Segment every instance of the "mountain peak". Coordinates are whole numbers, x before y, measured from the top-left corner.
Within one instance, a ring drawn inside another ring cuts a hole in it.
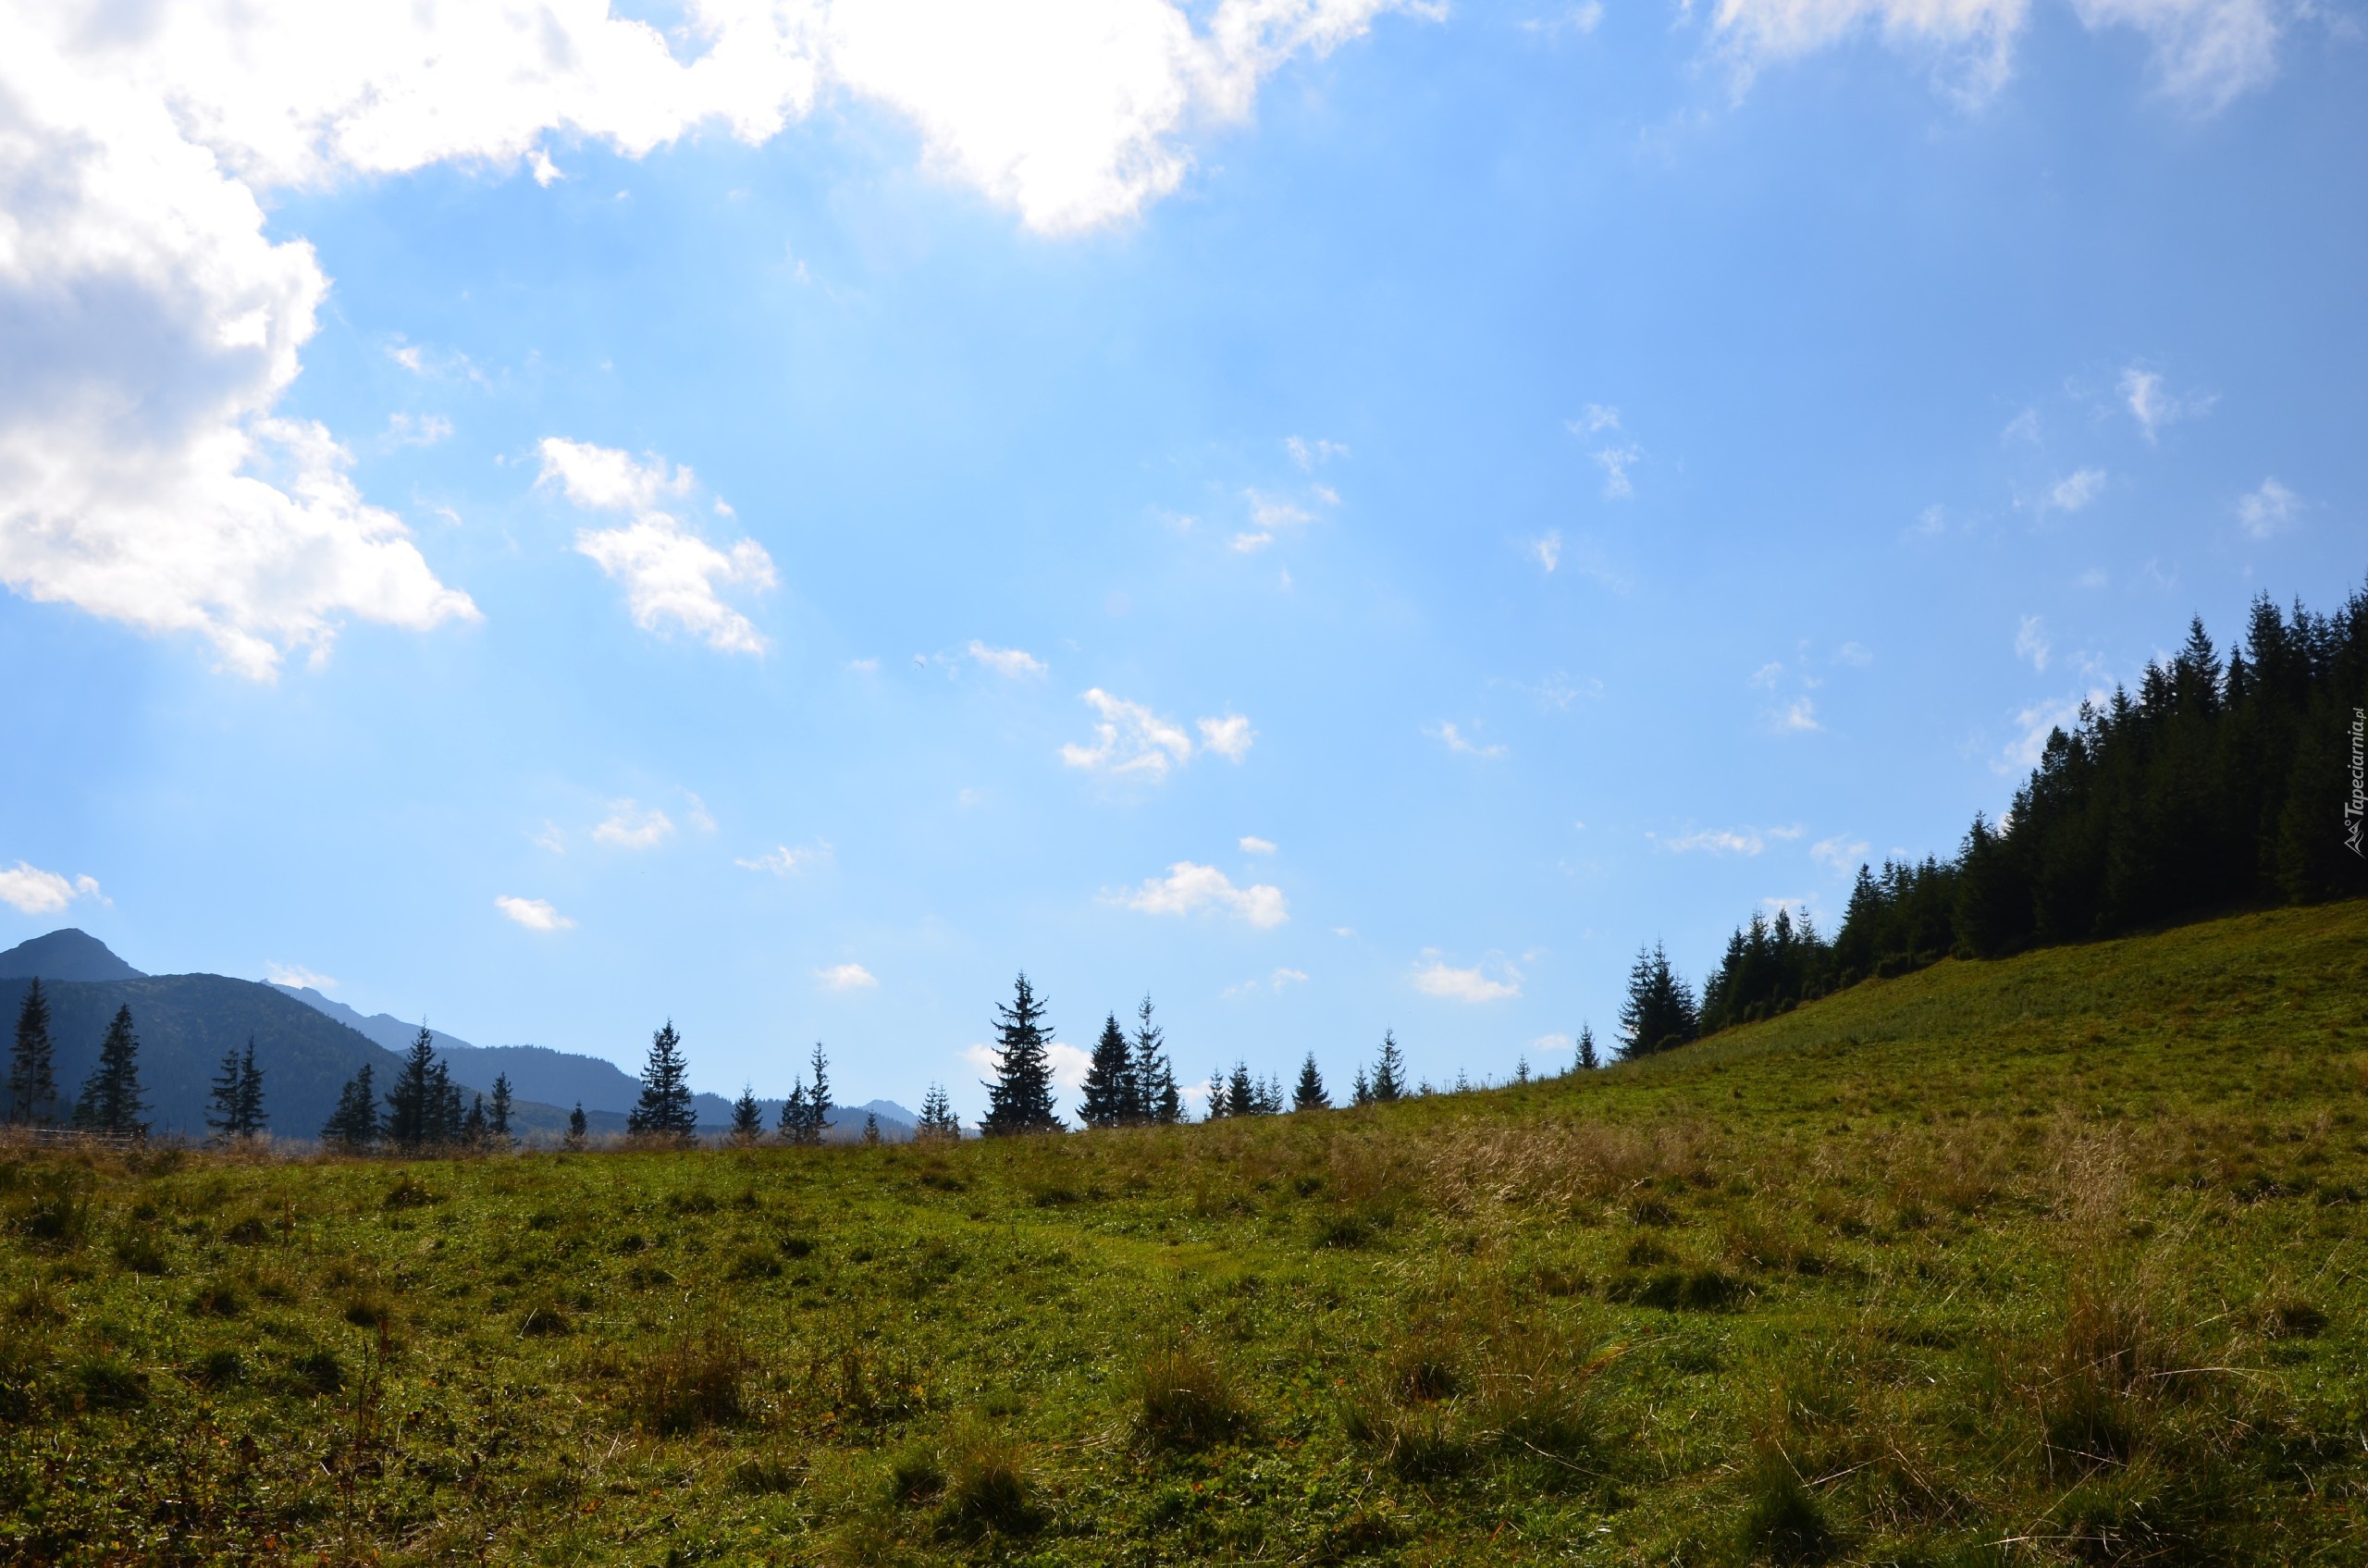
[[[37,978],[68,982],[109,982],[144,978],[143,974],[122,960],[101,941],[76,928],[66,928],[29,940],[0,954],[0,979]]]

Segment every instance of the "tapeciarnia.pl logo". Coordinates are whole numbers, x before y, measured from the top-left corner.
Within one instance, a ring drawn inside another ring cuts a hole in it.
[[[2357,856],[2368,858],[2368,851],[2362,851],[2363,822],[2368,821],[2368,709],[2356,708],[2350,730],[2350,794],[2344,809],[2346,846]]]

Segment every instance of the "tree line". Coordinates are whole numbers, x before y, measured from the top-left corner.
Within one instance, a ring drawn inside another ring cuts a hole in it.
[[[140,1044],[130,1006],[120,1005],[103,1037],[96,1063],[69,1109],[62,1105],[56,1082],[51,1007],[38,978],[29,981],[15,1028],[6,1084],[6,1120],[10,1126],[60,1128],[110,1136],[145,1139],[151,1130],[139,1073]],[[268,1131],[263,1073],[256,1062],[252,1035],[243,1049],[228,1052],[212,1084],[206,1120],[213,1141],[226,1142],[262,1136]]]
[[[2331,613],[2279,610],[2264,594],[2252,603],[2243,640],[2222,656],[2198,617],[2177,652],[2148,664],[2134,692],[2119,685],[2106,701],[2083,703],[2071,728],[2054,728],[2034,769],[1998,823],[1978,812],[1954,856],[1859,867],[1838,932],[1827,939],[1804,912],[1755,913],[1732,937],[1696,999],[1658,945],[1638,954],[1621,1014],[1623,1055],[1647,1054],[1771,1015],[1869,978],[1893,978],[1952,957],[1987,959],[2041,947],[2116,936],[2242,910],[2368,895],[2368,859],[2362,850],[2359,736],[2368,696],[2368,588]]]

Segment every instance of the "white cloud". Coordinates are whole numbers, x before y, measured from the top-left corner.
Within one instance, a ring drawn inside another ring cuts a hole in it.
[[[592,831],[596,841],[617,847],[636,850],[651,849],[665,842],[674,832],[674,824],[662,810],[653,808],[644,810],[631,798],[611,803],[610,814]]]
[[[704,833],[714,833],[718,825],[705,806],[701,797],[695,793],[686,792],[688,806],[686,820],[694,830]]]
[[[1702,849],[1713,855],[1757,855],[1769,846],[1769,837],[1786,845],[1803,834],[1796,823],[1794,827],[1709,827],[1674,838],[1657,838],[1662,847],[1685,856]]]
[[[266,978],[272,983],[292,987],[306,988],[325,993],[337,988],[339,983],[335,978],[324,975],[302,966],[283,964],[268,960],[265,967]]]
[[[1871,31],[1894,47],[1944,59],[1959,93],[1976,100],[1996,91],[2011,74],[2015,45],[2029,19],[2029,0],[1718,0],[1711,21],[1720,47],[1735,67],[1739,89],[1762,66],[1800,57]],[[2271,0],[2074,0],[2074,9],[2090,31],[2127,26],[2148,35],[2154,47],[2155,71],[2164,93],[2206,113],[2273,78],[2280,24]]]
[[[1521,974],[1510,965],[1499,960],[1493,965],[1500,978],[1491,978],[1485,964],[1463,969],[1449,966],[1442,959],[1436,958],[1416,968],[1412,977],[1414,987],[1426,996],[1476,1005],[1520,995]]]
[[[1140,887],[1113,896],[1111,900],[1141,913],[1186,915],[1208,910],[1228,914],[1260,929],[1271,929],[1288,921],[1287,899],[1279,888],[1265,883],[1239,888],[1218,869],[1187,861],[1172,864],[1166,878],[1147,879]]]
[[[573,929],[576,921],[561,914],[548,901],[500,895],[494,901],[498,909],[511,920],[531,931],[546,932]]]
[[[2043,673],[2047,667],[2052,649],[2045,635],[2041,616],[2028,615],[2021,618],[2015,644],[2016,657],[2030,661],[2036,671]]]
[[[1526,543],[1526,553],[1537,561],[1546,573],[1552,574],[1559,565],[1562,550],[1562,541],[1559,530],[1549,530],[1545,536]]]
[[[563,855],[567,848],[567,839],[564,831],[556,823],[547,819],[541,831],[529,835],[529,841],[551,853]]]
[[[66,908],[78,898],[88,897],[106,902],[96,881],[85,874],[69,879],[61,874],[34,868],[21,860],[12,869],[0,870],[0,900],[27,915],[47,914]]]
[[[429,447],[448,438],[452,433],[452,426],[449,420],[438,415],[414,416],[398,412],[389,418],[387,441],[393,446]]]
[[[349,619],[418,630],[478,617],[470,597],[441,583],[394,514],[368,503],[345,475],[346,451],[324,426],[274,417],[315,327],[327,280],[310,244],[266,233],[267,198],[448,163],[558,177],[544,142],[555,131],[636,158],[710,124],[758,144],[834,90],[889,105],[918,126],[926,160],[1051,234],[1125,221],[1178,185],[1194,160],[1187,136],[1249,120],[1260,84],[1294,57],[1319,56],[1363,34],[1395,0],[1226,0],[1190,14],[1176,0],[1058,0],[1020,7],[952,0],[686,0],[672,33],[590,0],[178,0],[122,8],[35,2],[0,14],[0,187],[12,192],[0,278],[0,580],[20,594],[151,631],[201,635],[228,669],[267,680],[291,648],[323,654]],[[752,583],[771,569],[744,551],[720,565],[673,539],[640,539],[635,553]],[[692,625],[722,647],[755,647],[744,622],[709,611]],[[388,352],[424,375],[423,353],[400,344]]]
[[[1780,661],[1771,661],[1758,668],[1749,679],[1747,684],[1757,688],[1773,690],[1785,673],[1785,666]]]
[[[2264,539],[2284,529],[2293,519],[2301,505],[2299,496],[2274,477],[2268,477],[2252,492],[2241,498],[2236,506],[2239,524],[2246,533],[2256,539]]]
[[[1310,470],[1335,458],[1347,458],[1350,453],[1345,445],[1321,438],[1310,440],[1296,436],[1285,438],[1285,447],[1293,461],[1303,470]]]
[[[1507,747],[1496,744],[1480,745],[1465,737],[1454,722],[1443,721],[1435,726],[1425,729],[1423,733],[1443,741],[1450,753],[1470,755],[1491,759],[1503,758],[1509,754]]]
[[[2017,734],[1992,765],[1993,772],[2009,775],[2028,772],[2039,763],[2051,733],[2060,727],[2069,732],[2077,727],[2082,697],[2071,697],[2054,703],[2040,704],[2018,711],[2014,722]],[[2107,694],[2102,686],[2090,689],[2084,700],[2102,704],[2107,700]]]
[[[1145,706],[1117,698],[1099,688],[1091,688],[1081,698],[1101,715],[1093,747],[1065,744],[1058,754],[1067,766],[1123,776],[1135,773],[1154,780],[1164,779],[1170,768],[1188,762],[1192,751],[1191,738],[1180,725],[1158,716]]]
[[[1017,648],[994,648],[975,638],[969,643],[966,651],[973,661],[993,673],[1010,678],[1044,675],[1050,668],[1047,664],[1023,650]]]
[[[1274,842],[1253,835],[1244,835],[1238,840],[1239,846],[1244,853],[1271,856],[1277,852],[1277,846]]]
[[[1227,987],[1220,993],[1220,999],[1228,1000],[1265,991],[1280,994],[1289,984],[1304,982],[1310,978],[1304,971],[1289,968],[1276,968],[1265,981],[1251,980]]]
[[[2107,482],[2107,475],[2101,468],[2084,467],[2059,480],[2048,488],[2040,504],[2040,511],[2056,510],[2069,513],[2082,510],[2102,493]]]
[[[1774,718],[1775,725],[1779,730],[1790,732],[1817,732],[1823,728],[1816,717],[1813,699],[1803,696],[1780,710]]]
[[[1246,757],[1256,737],[1256,733],[1246,717],[1236,714],[1227,714],[1222,717],[1203,717],[1195,722],[1204,748],[1238,764]]]
[[[1251,527],[1234,536],[1228,544],[1236,552],[1252,553],[1274,542],[1280,534],[1315,522],[1315,514],[1289,500],[1250,488],[1242,492],[1249,506]],[[1320,485],[1314,491],[1326,504],[1338,504],[1338,494]]]
[[[574,548],[626,586],[627,605],[636,624],[653,632],[671,622],[722,651],[763,652],[766,641],[746,618],[718,597],[719,585],[740,585],[755,590],[770,589],[776,582],[772,561],[758,541],[743,538],[726,553],[705,540],[657,503],[689,493],[696,482],[687,466],[669,472],[665,459],[653,454],[646,463],[616,450],[549,437],[538,445],[542,466],[538,484],[558,486],[572,503],[588,510],[631,512],[634,521],[614,528],[579,530]]]
[[[2132,365],[2122,372],[2117,388],[2147,442],[2155,443],[2160,426],[2207,413],[2215,400],[2209,396],[2178,397],[2169,392],[2160,374]]]
[[[1624,499],[1634,495],[1634,487],[1629,471],[1642,457],[1641,449],[1634,445],[1597,449],[1594,454],[1595,460],[1604,470],[1606,475],[1603,493],[1607,499]]]
[[[824,989],[835,992],[877,989],[879,982],[862,965],[853,962],[846,962],[816,970],[816,978]]]
[[[2216,110],[2246,92],[2266,84],[2276,73],[2276,46],[2282,29],[2271,0],[2074,0],[2076,12],[2091,31],[2126,25],[2146,35],[2153,46],[2153,64],[2162,91],[2203,111]]]
[[[1813,858],[1837,870],[1850,870],[1862,862],[1869,850],[1869,845],[1862,840],[1854,840],[1845,835],[1837,835],[1818,842],[1809,848]]]
[[[1620,412],[1616,407],[1590,402],[1585,406],[1580,415],[1566,422],[1566,426],[1574,434],[1585,436],[1609,429],[1616,430],[1622,428]]]
[[[827,842],[797,847],[780,846],[753,858],[735,858],[734,864],[741,868],[785,877],[812,869],[832,859],[832,848]]]

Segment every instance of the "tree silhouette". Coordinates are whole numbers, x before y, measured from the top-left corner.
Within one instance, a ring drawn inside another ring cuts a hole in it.
[[[1007,1136],[1058,1131],[1062,1127],[1054,1101],[1044,1005],[1035,995],[1023,971],[1017,978],[1013,1003],[997,1006],[997,1080],[987,1085],[991,1107],[980,1130],[986,1136]]]
[[[637,1104],[628,1116],[628,1134],[647,1139],[687,1144],[695,1139],[697,1121],[680,1037],[670,1019],[652,1037],[652,1043],[641,1075],[641,1090]]]
[[[84,1086],[73,1114],[74,1125],[84,1130],[117,1135],[144,1136],[149,1129],[140,1118],[143,1109],[137,1063],[138,1043],[130,1008],[120,1005],[103,1041],[98,1063]]]

